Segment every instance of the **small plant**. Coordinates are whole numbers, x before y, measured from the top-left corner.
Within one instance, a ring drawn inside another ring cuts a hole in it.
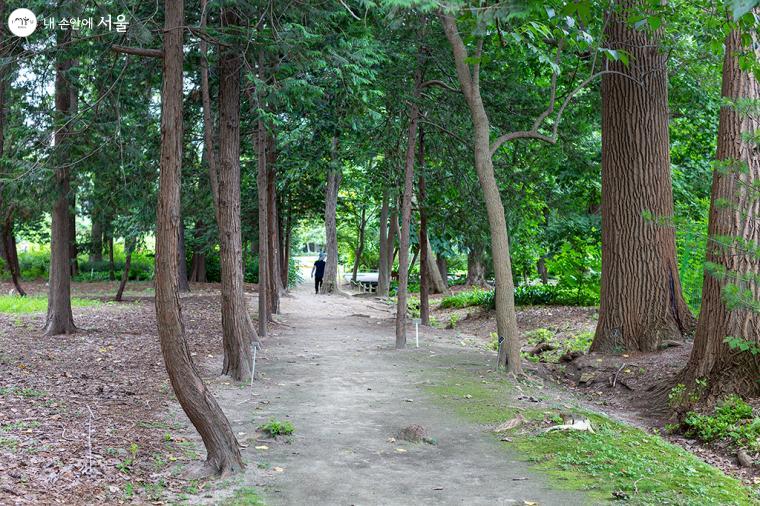
[[[289,421],[282,421],[275,419],[273,419],[265,424],[259,426],[258,429],[268,434],[272,437],[276,437],[280,435],[292,435],[294,431],[294,425]]]
[[[760,418],[754,417],[753,408],[739,396],[731,395],[723,400],[715,409],[713,414],[700,414],[692,411],[687,414],[683,422],[684,431],[685,435],[707,442],[718,440],[727,440],[737,447],[755,450],[760,449]]]
[[[453,329],[457,327],[456,326],[460,318],[459,316],[455,314],[451,314],[449,318],[449,328]]]
[[[555,332],[548,329],[543,328],[539,328],[528,332],[525,334],[527,339],[530,344],[537,344],[550,341],[551,339],[555,337]]]
[[[668,404],[670,407],[675,409],[683,403],[684,396],[686,389],[684,384],[679,383],[672,388],[668,394]]]
[[[498,351],[498,337],[497,333],[493,332],[490,333],[491,341],[488,343],[487,348],[494,351]]]

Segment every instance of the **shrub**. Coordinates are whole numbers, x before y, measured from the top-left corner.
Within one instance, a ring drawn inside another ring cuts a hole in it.
[[[483,306],[489,308],[494,306],[494,291],[488,291],[478,288],[473,288],[472,290],[460,292],[443,298],[440,303],[440,308],[463,308],[473,306]]]
[[[268,422],[258,427],[259,430],[268,434],[273,437],[280,435],[289,435],[293,434],[294,430],[293,424],[289,421],[282,421],[275,419],[273,419]]]

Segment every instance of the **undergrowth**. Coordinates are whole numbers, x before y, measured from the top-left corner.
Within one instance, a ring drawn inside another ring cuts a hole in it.
[[[0,313],[13,314],[20,314],[40,312],[45,312],[47,309],[47,296],[30,296],[22,297],[14,295],[4,295],[0,297]],[[72,307],[78,307],[97,306],[103,304],[100,300],[86,299],[73,297],[71,300]]]
[[[700,414],[692,411],[687,414],[681,424],[685,435],[698,439],[704,442],[710,442],[718,440],[725,440],[735,447],[749,449],[755,451],[760,450],[760,418],[754,415],[752,407],[738,396],[732,395],[720,402],[711,414]]]

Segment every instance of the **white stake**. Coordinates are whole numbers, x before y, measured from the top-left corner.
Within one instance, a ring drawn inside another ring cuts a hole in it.
[[[415,326],[416,347],[419,348],[419,325],[422,321],[418,318],[413,319]]]

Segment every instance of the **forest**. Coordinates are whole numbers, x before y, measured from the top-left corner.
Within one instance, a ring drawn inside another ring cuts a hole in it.
[[[0,0],[0,504],[559,504],[759,504],[760,492],[760,0],[224,0],[172,1]]]

